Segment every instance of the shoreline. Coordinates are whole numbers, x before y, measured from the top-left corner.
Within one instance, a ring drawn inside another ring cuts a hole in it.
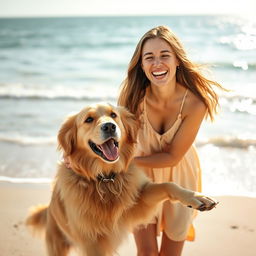
[[[195,221],[196,233],[196,238],[195,242],[186,242],[184,247],[183,256],[197,256],[202,255],[213,256],[218,254],[222,256],[241,256],[239,255],[251,256],[255,255],[256,245],[255,241],[256,229],[256,198],[240,196],[217,196],[216,199],[220,202],[216,209],[209,212],[199,212],[198,216]],[[46,255],[44,241],[39,238],[33,238],[24,225],[24,221],[31,206],[39,204],[47,204],[51,196],[51,184],[13,183],[0,181],[0,196],[1,232],[3,237],[0,241],[0,250],[2,255],[9,256],[35,256],[33,255],[41,256]],[[124,241],[118,251],[120,256],[127,256],[136,255],[136,250],[132,235],[129,235],[128,239]],[[72,256],[77,254],[72,252]]]
[[[232,195],[250,197],[256,197],[256,176],[254,175],[255,163],[254,164],[255,149],[248,150],[231,148],[221,148],[210,145],[197,148],[202,170],[202,177],[203,191],[214,196]],[[5,149],[0,152],[0,181],[6,181],[18,183],[51,183],[56,174],[56,165],[62,158],[61,153],[57,151],[55,146],[51,145],[28,145],[24,146],[7,143],[0,143],[0,147]]]

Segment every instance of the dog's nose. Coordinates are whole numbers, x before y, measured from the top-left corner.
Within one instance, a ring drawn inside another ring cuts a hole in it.
[[[101,126],[101,129],[105,132],[115,132],[116,130],[116,125],[110,122],[109,122],[107,123],[106,123]]]

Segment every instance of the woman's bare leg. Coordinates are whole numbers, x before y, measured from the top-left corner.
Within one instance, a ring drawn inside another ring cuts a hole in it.
[[[162,240],[160,252],[160,256],[181,256],[185,241],[174,241],[168,238],[164,231],[163,233],[162,238]]]
[[[137,248],[137,256],[158,256],[157,233],[156,235],[156,225],[154,224],[150,224],[146,226],[148,227],[143,228],[139,228],[134,231],[134,236]]]

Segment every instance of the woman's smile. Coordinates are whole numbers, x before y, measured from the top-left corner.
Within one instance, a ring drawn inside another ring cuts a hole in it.
[[[158,85],[160,86],[173,84],[176,80],[176,70],[178,65],[178,61],[171,47],[165,40],[158,38],[154,38],[146,41],[143,47],[142,54],[142,68],[145,74],[150,81],[152,85]]]
[[[156,72],[152,72],[152,75],[157,79],[161,79],[165,78],[168,72],[169,71],[154,71]]]

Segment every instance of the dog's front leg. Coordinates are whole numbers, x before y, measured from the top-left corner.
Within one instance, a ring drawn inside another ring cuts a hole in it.
[[[202,211],[207,210],[211,210],[217,203],[212,199],[199,194],[193,191],[185,189],[176,184],[171,182],[163,183],[152,183],[148,182],[142,189],[136,204],[126,213],[129,217],[125,219],[129,220],[127,224],[130,226],[131,230],[138,225],[143,224],[148,224],[157,213],[158,209],[157,205],[162,202],[166,200],[179,201],[183,204],[189,207]]]
[[[166,183],[148,183],[144,188],[141,195],[141,199],[148,205],[154,205],[162,201],[169,199],[174,201],[178,200],[183,204],[189,207],[203,211],[206,210],[211,210],[217,203],[216,201],[208,197],[202,195],[196,192],[186,189],[185,189],[178,185],[172,182],[168,182]]]

